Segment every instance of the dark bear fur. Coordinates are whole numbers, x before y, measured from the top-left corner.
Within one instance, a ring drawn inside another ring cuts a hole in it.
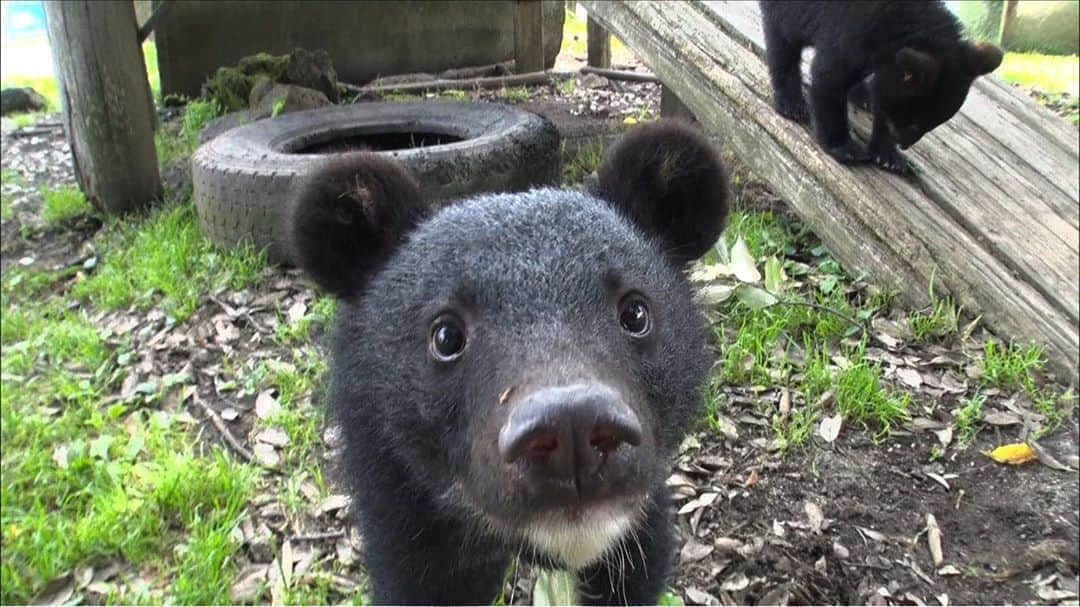
[[[709,366],[704,317],[694,306],[683,266],[718,239],[727,214],[726,176],[706,138],[684,123],[660,122],[639,127],[604,160],[599,189],[604,198],[577,191],[549,189],[474,197],[420,218],[413,184],[401,181],[399,170],[370,154],[357,154],[304,185],[290,210],[294,242],[306,273],[341,298],[334,338],[330,403],[345,440],[344,469],[350,481],[364,541],[364,559],[377,604],[488,604],[497,596],[509,563],[515,556],[545,567],[565,567],[577,572],[581,603],[654,605],[673,563],[673,526],[665,480],[675,448],[701,408],[700,387]],[[611,389],[641,422],[641,443],[613,452],[608,472],[588,481],[603,485],[588,501],[577,483],[578,502],[553,493],[530,491],[518,468],[499,459],[499,431],[522,402],[544,389],[583,381],[600,382]],[[466,342],[454,361],[435,357],[434,328],[447,319],[464,332]],[[651,329],[642,335],[629,335],[619,319],[628,296],[647,303]],[[357,182],[367,185],[352,211],[339,211]]]
[[[841,163],[861,163],[869,160],[893,172],[907,175],[911,168],[896,146],[906,149],[928,132],[952,117],[961,107],[974,79],[997,68],[1004,55],[993,45],[963,41],[960,23],[940,1],[872,0],[853,2],[832,1],[760,0],[767,55],[777,113],[804,124],[812,117],[816,135],[823,148]],[[867,150],[856,145],[849,137],[846,100],[853,87],[866,87],[856,95],[866,98],[873,113],[873,129]],[[816,50],[811,69],[810,110],[801,92],[800,51],[809,46]]]

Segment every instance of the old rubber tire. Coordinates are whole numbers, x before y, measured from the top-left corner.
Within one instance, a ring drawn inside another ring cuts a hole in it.
[[[242,126],[223,133],[200,147],[192,157],[193,195],[202,229],[213,243],[229,249],[245,242],[266,251],[271,262],[290,264],[294,258],[286,236],[283,211],[296,184],[326,158],[326,153],[304,153],[340,141],[345,148],[358,139],[406,133],[427,133],[461,140],[427,146],[377,151],[392,157],[414,175],[431,204],[445,204],[470,194],[495,191],[517,191],[556,182],[559,172],[559,135],[553,124],[540,116],[499,104],[460,102],[393,102],[344,105],[292,113]]]

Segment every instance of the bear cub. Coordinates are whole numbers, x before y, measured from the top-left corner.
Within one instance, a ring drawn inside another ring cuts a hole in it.
[[[784,117],[805,124],[812,119],[817,139],[824,149],[838,161],[849,164],[871,161],[896,174],[910,174],[910,168],[896,145],[905,150],[928,132],[952,117],[960,109],[975,78],[995,70],[1004,58],[1000,49],[987,43],[972,43],[962,39],[961,25],[941,1],[870,0],[854,2],[784,0],[760,0],[767,57],[776,111]],[[873,118],[872,135],[865,151],[851,140],[848,129],[847,98],[851,91],[869,103]],[[803,95],[800,69],[802,48],[810,46],[816,51],[811,67],[810,105],[809,110]]]
[[[333,335],[331,385],[327,397],[344,439],[343,470],[351,483],[373,598],[379,604],[489,604],[499,593],[509,564],[515,556],[542,567],[569,569],[577,575],[579,602],[594,604],[655,604],[673,563],[674,529],[665,482],[675,448],[701,409],[700,388],[710,365],[705,317],[694,305],[684,266],[707,251],[722,233],[729,207],[726,171],[706,138],[686,124],[663,121],[636,128],[614,145],[602,163],[592,192],[552,189],[477,196],[434,211],[425,202],[415,181],[392,161],[371,152],[350,153],[330,162],[299,188],[289,210],[292,244],[301,268],[341,302]]]

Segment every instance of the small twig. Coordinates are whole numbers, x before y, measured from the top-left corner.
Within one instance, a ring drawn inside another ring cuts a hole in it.
[[[54,133],[57,129],[53,127],[40,127],[36,126],[34,127],[27,127],[15,130],[10,133],[10,136],[14,138],[25,138],[42,135],[49,135]]]
[[[548,84],[554,79],[568,78],[570,74],[545,71],[496,77],[485,77],[459,80],[439,79],[424,82],[408,83],[392,85],[358,86],[341,82],[342,87],[348,91],[360,95],[380,95],[394,93],[417,93],[430,92],[454,89],[471,90],[482,89],[495,89],[507,86],[517,86],[531,84]]]
[[[250,310],[244,309],[238,309],[222,301],[213,295],[206,296],[214,303],[220,307],[226,314],[233,318],[243,317],[257,332],[269,334],[273,332],[267,328],[260,325],[253,317]]]
[[[661,81],[658,77],[650,73],[643,73],[631,71],[601,68],[590,66],[585,66],[580,69],[581,74],[588,74],[590,73],[602,76],[609,79],[637,82],[661,83]]]
[[[250,463],[258,464],[253,455],[247,448],[243,446],[237,438],[233,435],[219,415],[196,394],[193,397],[193,401],[199,405],[206,416],[211,422],[228,445],[235,451],[245,460]]]
[[[777,304],[781,304],[802,306],[820,310],[827,312],[845,321],[854,326],[858,327],[862,332],[864,336],[868,334],[868,330],[865,323],[853,317],[840,312],[827,306],[811,302],[783,299],[778,297]]]
[[[298,542],[305,542],[320,541],[345,537],[345,530],[338,530],[336,531],[332,531],[313,533],[309,534],[295,535],[288,537],[289,541]]]

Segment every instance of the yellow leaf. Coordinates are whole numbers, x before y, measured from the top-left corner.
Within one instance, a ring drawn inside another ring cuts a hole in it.
[[[639,122],[638,121],[635,117],[631,116],[628,116],[624,119],[623,124],[628,125],[635,125]]]
[[[986,454],[998,463],[1014,465],[1020,465],[1037,459],[1037,455],[1027,443],[1015,443],[1000,446]]]

